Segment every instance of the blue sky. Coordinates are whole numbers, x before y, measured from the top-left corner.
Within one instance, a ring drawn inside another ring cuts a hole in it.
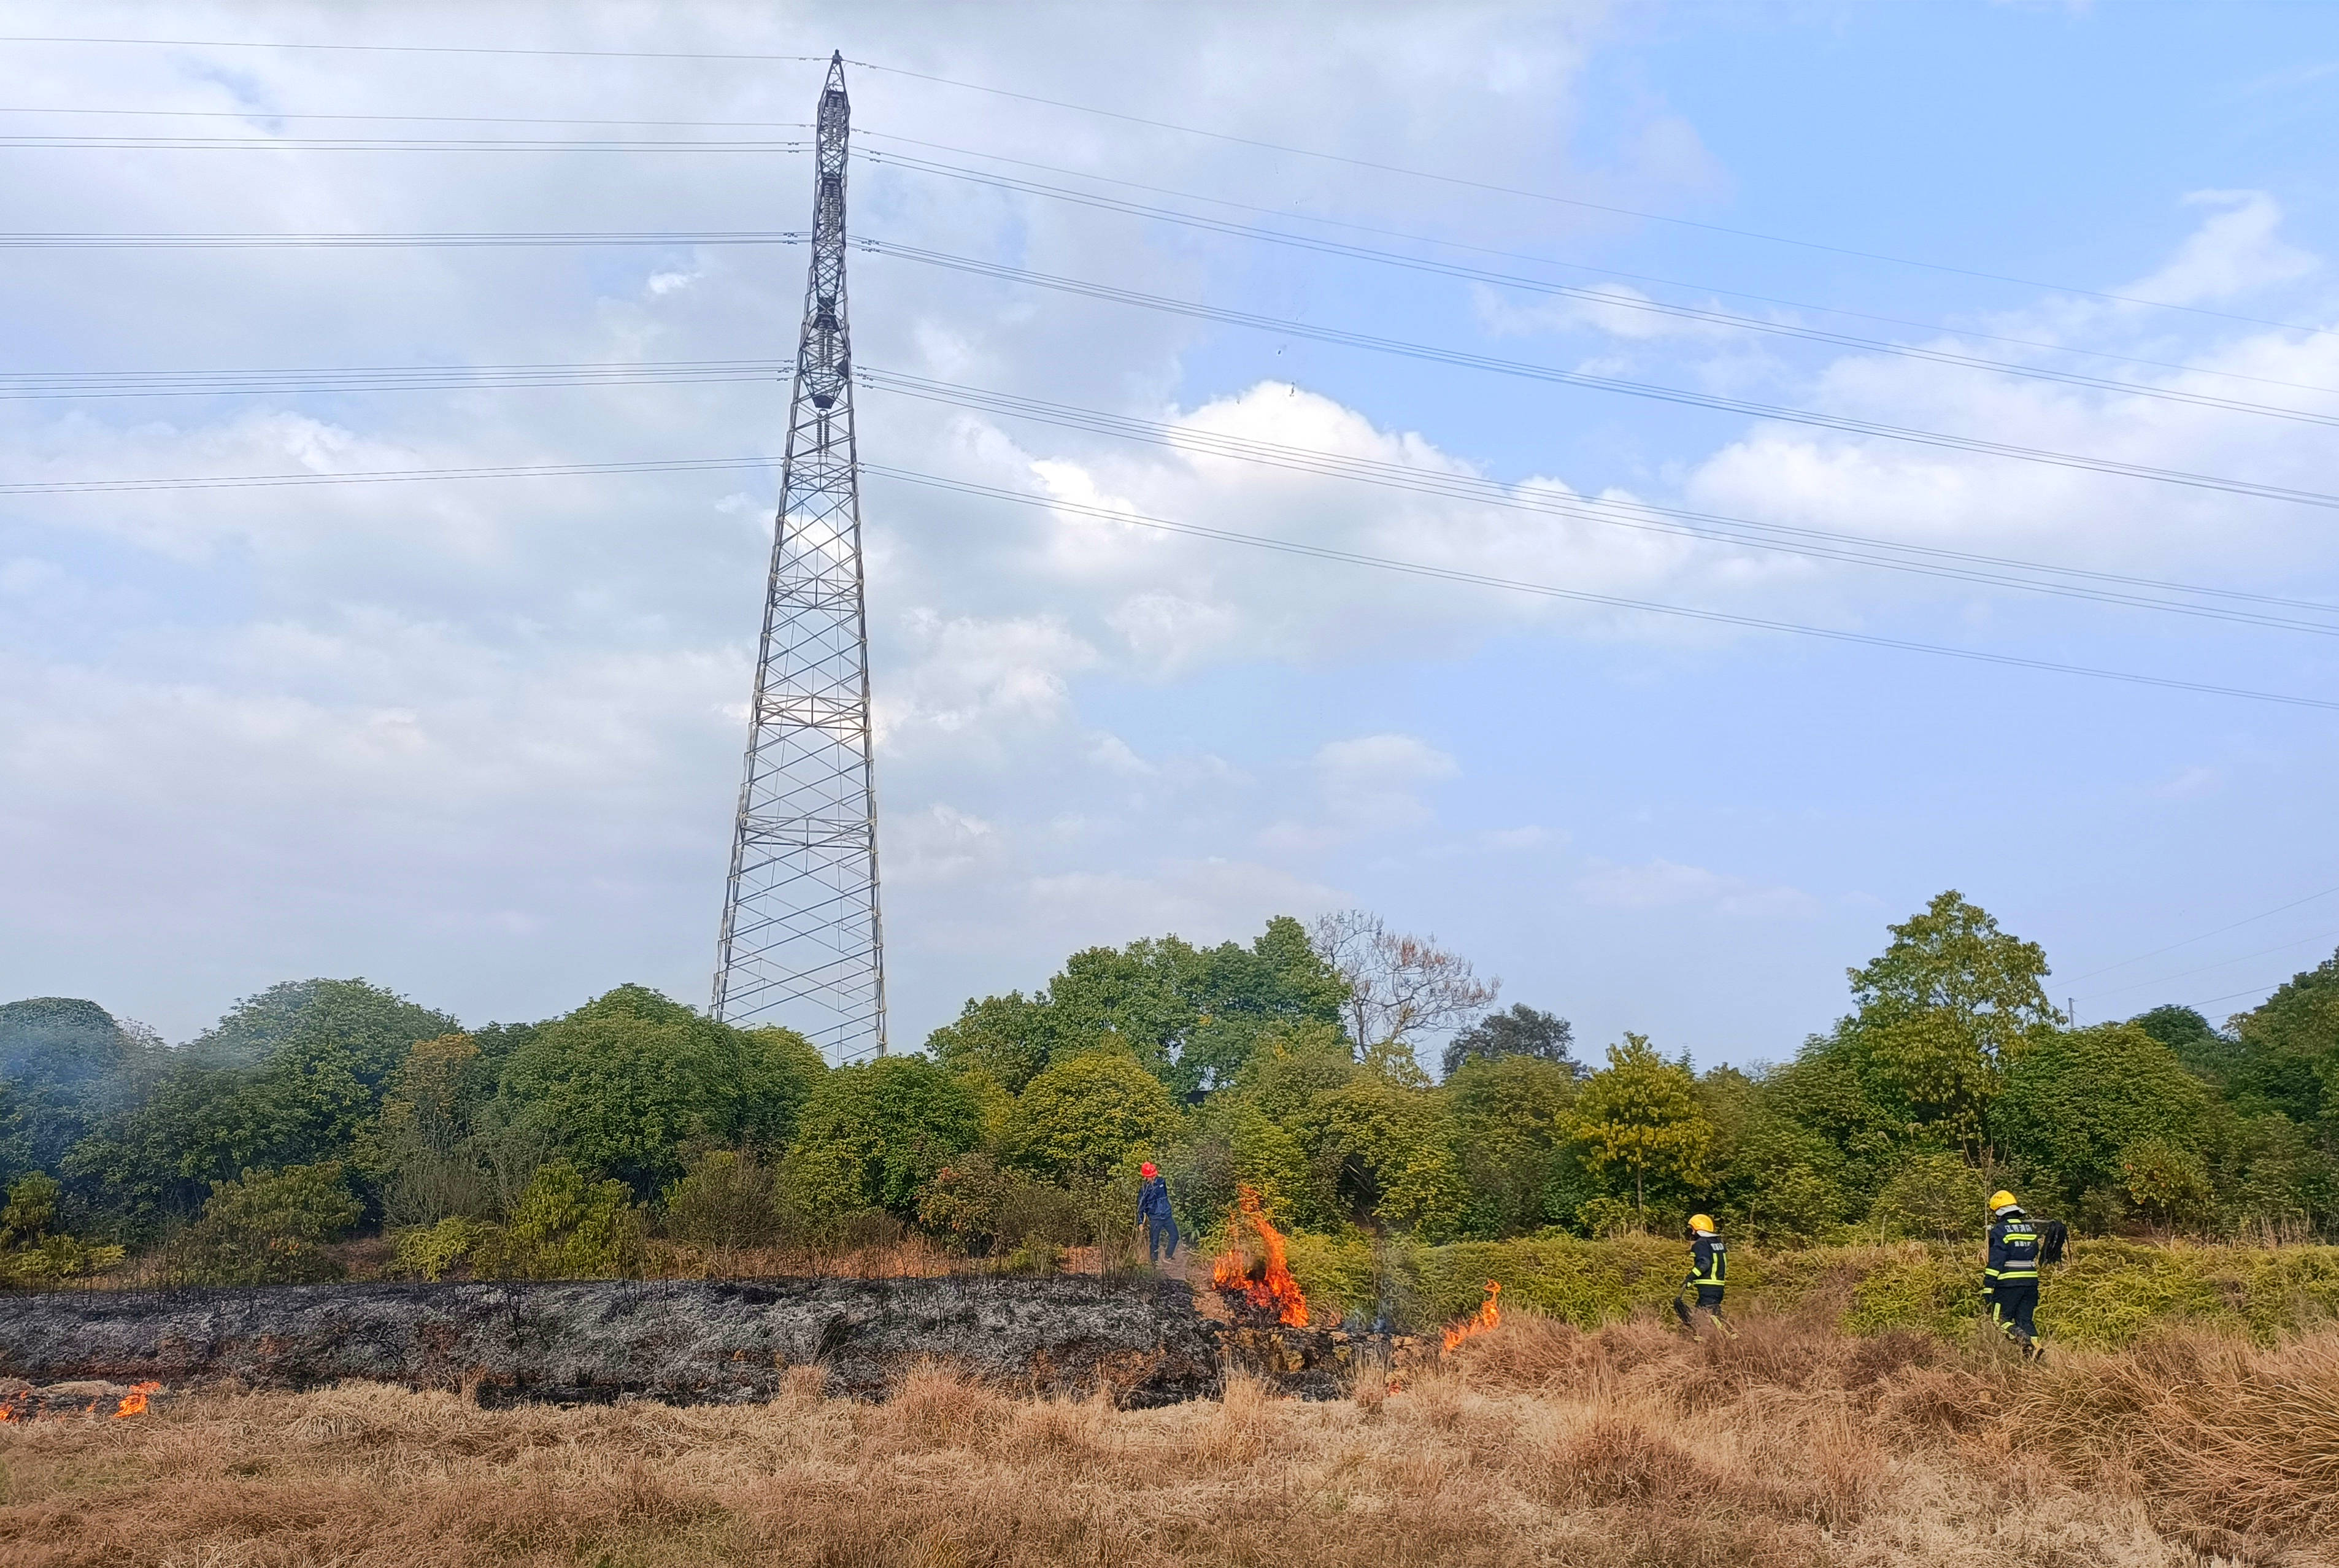
[[[2296,5],[1821,5],[1335,9],[496,6],[155,8],[14,5],[6,34],[208,40],[204,44],[0,44],[14,82],[0,134],[55,136],[790,137],[710,123],[804,119],[819,67],[738,55],[846,53],[861,145],[1147,202],[1634,296],[1592,302],[1262,244],[874,162],[854,169],[856,233],[1264,316],[1889,425],[2339,494],[2328,426],[1976,370],[1636,311],[1638,299],[2170,390],[2339,415],[2338,14]],[[1073,947],[1161,933],[1248,937],[1268,915],[1361,904],[1452,944],[1596,1047],[1633,1029],[1707,1062],[1779,1060],[1844,1007],[1844,973],[1936,891],[1954,885],[2044,945],[2083,1020],[2184,1001],[2222,1016],[2339,945],[2334,713],[1675,620],[1274,555],[873,479],[866,498],[894,1038],[914,1041],[973,993],[1039,984]],[[544,1016],[628,979],[702,999],[718,907],[774,478],[741,471],[0,498],[0,995],[84,994],[180,1038],[274,980],[360,973],[476,1021]],[[1488,479],[2290,600],[2339,602],[2331,509],[1928,448],[1337,347],[855,253],[853,323],[861,364],[1176,426]],[[2339,699],[2332,638],[1626,530],[1239,464],[873,392],[860,405],[864,454],[889,466],[1373,556],[1912,642],[2302,696]],[[0,250],[6,363],[42,371],[719,360],[784,355],[794,337],[802,251],[673,242],[594,248]],[[800,153],[1,146],[17,232],[634,232],[802,227],[809,178]],[[775,449],[783,390],[749,382],[0,402],[0,481],[27,482],[745,456]],[[228,47],[231,40],[622,52],[603,56]],[[1197,135],[919,79],[913,72],[1223,133]],[[682,121],[645,130],[304,114]]]

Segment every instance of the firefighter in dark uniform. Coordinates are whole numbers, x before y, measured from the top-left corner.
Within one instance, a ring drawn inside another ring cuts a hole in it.
[[[2000,1190],[1990,1198],[1991,1218],[1984,1257],[1984,1287],[1994,1324],[2021,1348],[2026,1358],[2035,1360],[2044,1356],[2032,1319],[2038,1298],[2041,1240],[2039,1229],[2027,1216],[2009,1191]]]
[[[1726,1247],[1710,1215],[1692,1215],[1687,1226],[1692,1247],[1692,1268],[1682,1290],[1696,1289],[1695,1309],[1704,1312],[1723,1336],[1735,1339],[1736,1334],[1722,1314],[1722,1306],[1726,1287]],[[1693,1335],[1696,1331],[1691,1307],[1684,1300],[1682,1293],[1678,1291],[1673,1304],[1678,1318]]]

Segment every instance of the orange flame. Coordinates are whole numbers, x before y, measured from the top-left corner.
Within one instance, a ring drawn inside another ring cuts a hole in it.
[[[1239,1219],[1247,1223],[1258,1238],[1264,1260],[1254,1261],[1240,1246],[1232,1246],[1213,1263],[1213,1284],[1219,1290],[1240,1295],[1250,1307],[1276,1312],[1279,1325],[1306,1327],[1309,1321],[1307,1298],[1288,1267],[1285,1239],[1265,1215],[1256,1190],[1242,1185],[1238,1193]]]
[[[142,1414],[148,1409],[150,1395],[161,1389],[163,1385],[156,1381],[143,1381],[133,1386],[130,1393],[122,1398],[112,1418],[120,1419]]]
[[[1496,1299],[1503,1287],[1499,1282],[1490,1279],[1485,1282],[1485,1298],[1475,1313],[1446,1330],[1443,1338],[1443,1348],[1448,1352],[1468,1338],[1498,1326],[1502,1318]]]

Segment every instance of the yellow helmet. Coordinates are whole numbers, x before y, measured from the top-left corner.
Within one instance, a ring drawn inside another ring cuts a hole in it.
[[[2017,1206],[2017,1199],[2011,1192],[2001,1189],[1992,1195],[1989,1200],[1989,1206],[1992,1212]]]
[[[1710,1216],[1703,1214],[1694,1214],[1688,1219],[1688,1228],[1694,1232],[1711,1235],[1716,1232],[1715,1223]]]

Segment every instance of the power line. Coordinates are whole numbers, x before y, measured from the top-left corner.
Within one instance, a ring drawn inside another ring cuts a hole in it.
[[[2213,607],[2006,573],[2029,573],[2332,613],[2337,606],[1978,554],[1554,490],[1523,489],[1499,481],[1139,419],[864,367],[861,380],[873,390],[1070,429],[1463,502],[1837,562],[2272,628],[2339,636],[2339,626]],[[0,372],[0,400],[451,390],[765,382],[784,368],[775,360],[435,367],[350,367],[224,371]]]
[[[868,154],[881,163],[953,178],[1239,238],[1573,300],[1586,304],[1905,358],[1915,360],[2212,409],[2339,427],[2339,415],[2257,403],[1920,347],[1762,319],[1403,255],[1377,249],[1232,222],[894,154]]]
[[[2080,288],[1783,236],[1499,184],[1252,138],[862,61],[851,62],[864,68],[936,84],[1256,148],[1526,199],[1854,258],[2101,300],[2322,334],[2328,330],[2239,315],[2204,308]]]
[[[2324,335],[2331,330],[1899,256],[1594,202],[1281,143],[864,61],[849,62],[863,68],[948,86],[1259,149],[1550,203],[1859,259],[2105,301]],[[628,51],[439,45],[294,43],[242,40],[100,37],[88,35],[0,35],[0,43],[196,47],[558,57],[758,62],[822,63],[819,55],[745,52]]]
[[[0,35],[0,44],[40,44],[225,48],[520,56],[806,63],[827,64],[828,55],[724,52],[635,51],[544,48],[323,43],[205,39],[34,35]]]
[[[1185,426],[1170,426],[864,367],[860,376],[874,390],[1059,427],[1153,444],[1195,455],[1229,459],[1472,504],[1991,586],[2325,636],[2339,635],[2339,625],[2206,606],[2067,583],[2004,575],[2008,571],[2038,573],[2339,614],[2339,606],[1900,543],[1869,536],[1847,535],[1551,489],[1525,488],[1475,476],[1355,458]]]
[[[881,140],[1239,211],[1475,254],[1525,262],[1629,282],[1689,290],[1717,296],[1959,337],[1968,340],[2294,390],[2339,395],[2339,389],[2033,339],[2027,339],[1825,304],[1603,267],[1544,255],[1476,244],[1441,236],[1394,229],[1185,191],[992,153],[883,133],[864,133]],[[871,150],[872,162],[898,161]],[[1600,295],[1602,301],[1614,302],[1614,296]]]
[[[2295,972],[2289,979],[2255,986],[2241,991],[2207,999],[2194,1005],[2198,1008],[2246,996],[2251,996],[2277,990],[2298,978]],[[2266,1000],[2271,1000],[2270,994]]]
[[[1170,520],[1055,498],[864,463],[865,474],[1120,524],[1446,581],[1646,613],[2029,669],[2339,712],[2339,701],[2269,693],[1931,644],[1567,588]]]
[[[782,461],[777,456],[662,459],[562,464],[528,464],[481,467],[350,471],[337,473],[296,472],[267,475],[213,476],[86,480],[0,482],[0,495],[109,493],[314,486],[319,485],[615,475],[774,468]]]
[[[791,153],[803,151],[810,144],[803,141],[618,139],[523,139],[332,138],[0,134],[0,149],[101,150],[448,152],[489,152],[640,153],[659,152]]]
[[[2339,508],[2339,495],[2275,486],[1910,428],[1556,368],[1205,305],[866,238],[856,242],[873,251],[979,275],[1140,308],[1452,366],[1942,449],[2309,506]]]
[[[916,484],[1162,531],[1446,581],[1654,614],[1996,665],[2337,712],[2339,701],[2259,691],[1968,649],[1571,589],[1158,518],[1064,500],[864,463],[864,472]],[[774,456],[744,457],[316,473],[0,483],[0,495],[101,493],[388,482],[541,478],[772,468],[781,461]]]
[[[785,368],[778,360],[449,366],[350,367],[267,370],[157,371],[137,370],[0,372],[0,400],[113,399],[144,397],[252,395],[650,384],[685,384],[772,380]]]
[[[2080,999],[2093,1001],[2147,988],[2165,985],[2176,980],[2193,976],[2310,943],[2318,943],[2339,940],[2339,931],[2297,939],[2223,961],[2147,981],[2129,983]]]
[[[2339,636],[2339,626],[2260,613],[2221,609],[2007,573],[2033,573],[2332,613],[2339,606],[1976,554],[1565,492],[1524,489],[1472,475],[1437,471],[1129,418],[863,367],[862,380],[877,390],[1164,447],[1485,506],[1860,566],[2274,628]],[[428,367],[352,367],[226,371],[106,371],[0,373],[0,400],[522,389],[765,382],[783,369],[777,360],[736,360]]]
[[[386,123],[427,123],[702,128],[812,129],[810,122],[735,121],[694,119],[613,119],[583,117],[326,113],[250,110],[128,109],[78,106],[0,106],[0,113],[163,118],[221,118],[245,121],[322,121]]]
[[[804,242],[802,232],[769,231],[677,231],[670,232],[586,232],[167,233],[26,232],[0,233],[0,249],[242,249],[271,248],[572,247],[577,246],[790,244]]]
[[[2069,979],[2066,983],[2077,983],[2226,932],[2319,900],[2339,893],[2338,885],[2202,933]]]

